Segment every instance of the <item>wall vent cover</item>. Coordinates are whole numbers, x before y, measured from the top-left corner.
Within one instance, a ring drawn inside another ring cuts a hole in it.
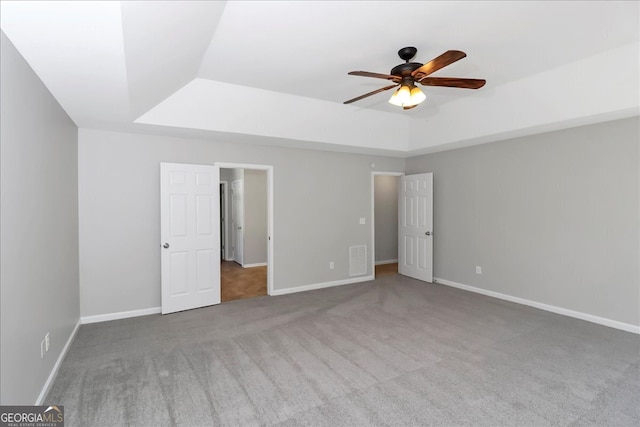
[[[355,246],[349,246],[349,275],[352,276],[365,275],[367,272],[367,249],[366,245],[359,245]]]

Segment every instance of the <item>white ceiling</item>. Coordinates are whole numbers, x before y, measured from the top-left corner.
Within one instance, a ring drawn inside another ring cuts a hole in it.
[[[634,1],[524,1],[406,1],[282,1],[229,1],[55,2],[1,1],[1,28],[79,127],[165,131],[172,134],[226,135],[271,143],[361,152],[373,152],[404,156],[639,114],[639,3]],[[345,106],[342,101],[387,85],[388,81],[347,75],[347,71],[360,70],[386,73],[401,61],[396,52],[405,45],[419,48],[415,62],[426,62],[450,48],[465,51],[468,57],[437,72],[434,76],[485,78],[488,84],[480,90],[426,87],[427,101],[408,112],[387,103],[391,91]]]

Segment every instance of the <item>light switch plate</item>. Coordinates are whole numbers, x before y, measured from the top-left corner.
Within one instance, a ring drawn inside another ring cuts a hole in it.
[[[361,217],[359,221],[359,222],[361,225],[366,224],[366,218],[362,217]]]

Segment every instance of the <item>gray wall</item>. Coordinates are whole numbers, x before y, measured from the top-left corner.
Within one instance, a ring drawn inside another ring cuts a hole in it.
[[[160,306],[159,162],[209,163],[220,162],[266,164],[274,165],[274,288],[281,289],[344,279],[348,279],[348,246],[360,244],[371,246],[370,214],[371,210],[371,162],[375,162],[380,170],[403,171],[404,159],[253,145],[126,133],[79,129],[79,190],[81,266],[80,271],[82,316],[95,315]],[[367,217],[367,224],[359,225],[359,217]],[[329,270],[329,261],[335,261],[335,270]],[[373,274],[370,265],[367,274]]]
[[[267,214],[267,175],[265,170],[258,170],[244,169],[244,262],[245,265],[262,263],[267,263],[268,212]]]
[[[639,121],[637,117],[423,156],[407,160],[407,173],[434,172],[434,276],[485,289],[636,325],[640,324],[639,234]],[[482,266],[482,275],[475,275],[475,265]]]
[[[34,404],[63,348],[79,319],[77,164],[77,128],[2,32],[1,39],[0,120],[1,124],[0,147],[1,168],[0,184],[0,283],[0,401],[2,405],[14,404],[29,405]],[[50,332],[50,349],[42,360],[40,356],[40,341]]]
[[[380,261],[397,260],[398,256],[398,195],[399,177],[386,175],[374,175],[375,201],[374,205],[375,225],[375,262]]]

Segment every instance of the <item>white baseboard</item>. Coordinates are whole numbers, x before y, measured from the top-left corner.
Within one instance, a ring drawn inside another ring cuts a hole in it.
[[[387,260],[375,261],[375,265],[383,265],[387,264],[398,263],[398,259],[391,259]]]
[[[267,264],[265,261],[264,263],[260,263],[246,264],[242,265],[243,268],[249,268],[258,267],[267,266]]]
[[[581,312],[576,311],[542,303],[492,291],[439,278],[434,278],[434,282],[448,286],[500,299],[537,308],[543,310],[583,320],[590,322],[636,334],[640,334],[640,326],[630,324]]]
[[[161,307],[153,307],[151,308],[143,309],[121,312],[111,313],[98,315],[88,316],[81,317],[81,324],[88,324],[120,319],[128,318],[161,313]]]
[[[307,285],[297,287],[293,287],[281,289],[276,289],[272,291],[271,295],[274,296],[282,295],[313,290],[356,283],[368,281],[375,280],[375,276],[361,276],[353,278],[340,280],[328,282],[325,282]]]
[[[75,337],[81,324],[80,318],[70,335],[66,342],[43,387],[34,405],[41,405],[49,391],[50,388],[53,382],[56,377],[60,367],[69,349],[71,344],[75,338]]]

